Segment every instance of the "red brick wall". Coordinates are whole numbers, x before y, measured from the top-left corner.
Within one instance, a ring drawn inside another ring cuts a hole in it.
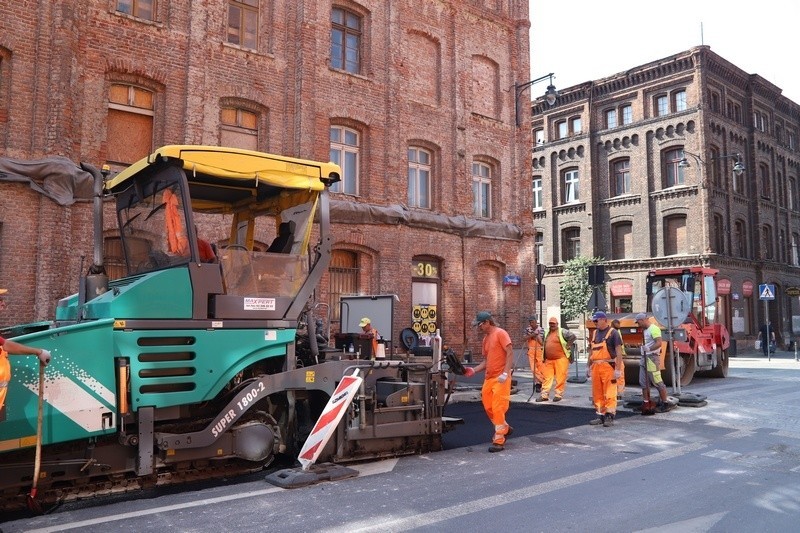
[[[220,0],[191,3],[159,2],[158,19],[152,23],[114,13],[111,0],[65,4],[51,0],[38,12],[26,3],[5,2],[0,32],[0,156],[31,159],[57,154],[99,165],[105,162],[107,95],[110,82],[135,83],[156,92],[153,146],[177,143],[218,144],[220,100],[241,98],[267,111],[259,143],[260,149],[304,158],[328,160],[331,122],[358,126],[363,136],[360,196],[349,200],[380,205],[406,203],[406,150],[410,144],[423,144],[434,153],[433,211],[450,216],[470,216],[472,200],[470,166],[475,155],[495,160],[498,182],[493,189],[495,221],[514,224],[525,232],[523,241],[468,237],[404,226],[336,224],[334,245],[362,252],[363,291],[399,294],[394,330],[410,325],[411,257],[424,254],[441,258],[443,275],[441,297],[444,340],[458,350],[469,346],[479,352],[474,333],[467,326],[477,310],[490,307],[515,338],[532,308],[529,128],[514,128],[513,84],[529,79],[528,1],[514,0],[489,10],[483,2],[413,0],[390,5],[380,0],[343,3],[365,15],[363,72],[355,76],[329,68],[330,3],[306,2],[304,14],[290,0],[275,0],[263,14],[257,53],[225,44],[226,3]],[[14,289],[9,312],[0,317],[1,324],[52,318],[56,299],[76,291],[81,252],[91,262],[91,207],[85,204],[63,209],[22,186],[1,182],[0,285]],[[497,78],[484,81],[494,88],[496,116],[477,115],[473,96],[473,60],[486,57],[496,66]],[[502,275],[513,272],[524,276],[521,287],[502,288]]]

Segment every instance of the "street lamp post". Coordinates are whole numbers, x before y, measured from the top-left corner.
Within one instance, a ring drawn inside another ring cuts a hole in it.
[[[707,182],[705,174],[701,172],[700,189],[701,201],[702,233],[704,253],[710,253],[711,249],[707,238],[708,232],[707,227],[708,221],[706,217],[706,194]],[[732,168],[733,173],[737,176],[741,175],[745,171],[745,166],[741,160],[741,154],[737,153],[711,157],[709,161],[733,158],[735,162]],[[678,163],[678,168],[690,168],[691,165],[686,157],[688,155],[696,161],[699,167],[706,166],[706,161],[704,161],[700,155],[683,150],[683,156]]]
[[[539,82],[549,79],[549,84],[545,93],[545,100],[549,106],[554,106],[558,94],[552,82],[555,73],[550,73],[538,78],[520,84],[515,83],[514,87],[515,91],[515,122],[517,127],[520,126],[519,103],[520,96],[525,89]]]

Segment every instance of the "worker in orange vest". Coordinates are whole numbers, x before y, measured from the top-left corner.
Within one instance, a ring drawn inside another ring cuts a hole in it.
[[[0,421],[5,420],[5,403],[8,387],[12,376],[9,355],[37,355],[41,365],[45,366],[51,361],[51,353],[47,350],[28,346],[0,336]],[[5,310],[6,306],[5,301],[5,296],[8,292],[7,289],[0,289],[0,311]]]

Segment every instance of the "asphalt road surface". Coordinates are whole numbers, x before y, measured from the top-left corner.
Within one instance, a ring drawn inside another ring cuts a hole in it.
[[[466,423],[445,435],[446,451],[358,465],[359,477],[289,490],[267,484],[261,475],[207,486],[64,506],[45,516],[17,518],[0,525],[5,532],[18,531],[306,531],[354,532],[359,531],[581,531],[604,532],[648,531],[669,532],[799,531],[800,505],[800,367],[793,353],[779,352],[769,360],[753,353],[733,358],[728,379],[695,381],[683,391],[709,396],[706,407],[681,407],[668,413],[645,418],[624,407],[612,429],[587,425],[593,414],[589,401],[589,384],[569,384],[562,403],[526,403],[532,391],[524,372],[518,372],[518,388],[508,418],[515,430],[502,453],[487,453],[492,429],[476,400],[478,391],[465,390],[447,410],[448,416],[463,416]]]

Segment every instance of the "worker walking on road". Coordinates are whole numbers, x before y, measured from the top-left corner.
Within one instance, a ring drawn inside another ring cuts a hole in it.
[[[667,389],[662,379],[660,368],[660,357],[662,345],[662,337],[661,330],[656,324],[652,324],[645,313],[638,313],[635,318],[637,323],[643,330],[644,340],[641,351],[639,370],[639,381],[642,388],[642,397],[643,401],[641,411],[642,415],[652,415],[657,412],[666,412],[675,407],[669,403],[667,397]],[[651,385],[657,388],[659,395],[659,401],[657,405],[651,401],[650,392]]]
[[[49,350],[31,347],[0,336],[0,421],[5,420],[5,403],[8,387],[12,376],[9,355],[34,355],[38,356],[41,366],[45,366],[50,362],[51,356]],[[5,310],[5,296],[8,292],[7,289],[0,289],[0,311]]]
[[[544,334],[543,329],[539,326],[537,318],[534,316],[529,317],[529,325],[525,331],[525,336],[527,344],[527,352],[530,366],[534,381],[534,393],[541,391],[543,380],[542,372],[543,358]]]
[[[591,351],[587,365],[587,378],[591,374],[593,402],[596,408],[597,418],[590,421],[591,425],[613,426],[617,403],[617,387],[616,382],[620,375],[620,371],[616,369],[617,365],[621,365],[622,359],[621,342],[614,329],[610,325],[605,312],[595,312],[591,320],[597,325],[591,344]]]
[[[483,361],[475,367],[466,367],[465,372],[466,377],[471,377],[476,373],[485,370],[485,377],[481,392],[483,405],[488,417],[494,426],[494,436],[489,452],[498,452],[503,450],[506,438],[512,431],[506,420],[506,413],[509,407],[511,384],[511,371],[513,363],[513,348],[511,339],[508,333],[498,326],[491,314],[487,311],[477,312],[476,318],[472,323],[473,328],[477,326],[484,335],[482,346]]]
[[[548,321],[548,331],[544,343],[544,364],[542,369],[543,381],[541,396],[535,402],[545,402],[549,400],[550,391],[555,381],[555,395],[552,401],[557,402],[562,400],[565,388],[572,347],[577,337],[567,329],[559,328],[558,319],[551,316]]]

